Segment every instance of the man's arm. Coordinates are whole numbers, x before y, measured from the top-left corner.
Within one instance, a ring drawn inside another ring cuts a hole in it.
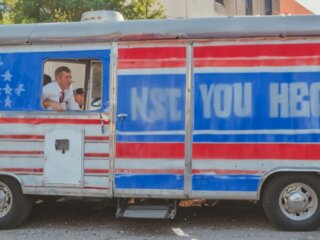
[[[58,103],[58,102],[47,99],[46,99],[42,101],[42,105],[46,110],[49,107],[56,111],[57,112],[61,112],[63,111],[63,107],[62,104]]]

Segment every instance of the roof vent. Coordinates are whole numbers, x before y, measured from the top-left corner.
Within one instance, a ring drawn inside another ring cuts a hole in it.
[[[92,11],[84,12],[81,17],[81,21],[93,21],[97,22],[104,21],[123,21],[124,19],[121,13],[120,13],[116,11],[101,10],[99,11]]]

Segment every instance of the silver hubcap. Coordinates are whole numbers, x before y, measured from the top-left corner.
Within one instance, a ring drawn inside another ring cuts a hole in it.
[[[309,218],[314,214],[318,207],[318,199],[316,194],[312,188],[305,184],[301,183],[294,183],[285,187],[281,193],[279,199],[279,203],[281,211],[289,218],[296,221],[300,221],[305,220]]]
[[[12,206],[12,194],[8,186],[2,182],[0,182],[0,217],[2,217],[6,215],[10,210]]]

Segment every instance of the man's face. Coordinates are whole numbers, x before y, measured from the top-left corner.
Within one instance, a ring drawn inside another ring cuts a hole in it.
[[[63,72],[60,73],[57,77],[57,81],[59,85],[62,90],[69,89],[71,85],[72,80],[72,76],[71,72],[69,73],[63,71]]]
[[[75,101],[80,105],[84,105],[84,95],[82,94],[75,94]]]

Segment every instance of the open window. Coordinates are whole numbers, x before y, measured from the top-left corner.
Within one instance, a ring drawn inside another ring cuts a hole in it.
[[[96,59],[51,59],[45,61],[43,69],[43,82],[42,105],[44,109],[49,110],[51,109],[44,105],[45,98],[63,104],[64,110],[98,110],[101,108],[102,88],[102,62]],[[62,94],[60,80],[59,76],[61,68],[67,72],[70,70],[69,76],[71,77],[71,85],[66,92]],[[56,85],[61,93],[51,94],[52,90],[50,88],[55,85]],[[79,108],[70,108],[69,105],[71,101],[75,101]],[[47,88],[50,89],[49,95]]]

